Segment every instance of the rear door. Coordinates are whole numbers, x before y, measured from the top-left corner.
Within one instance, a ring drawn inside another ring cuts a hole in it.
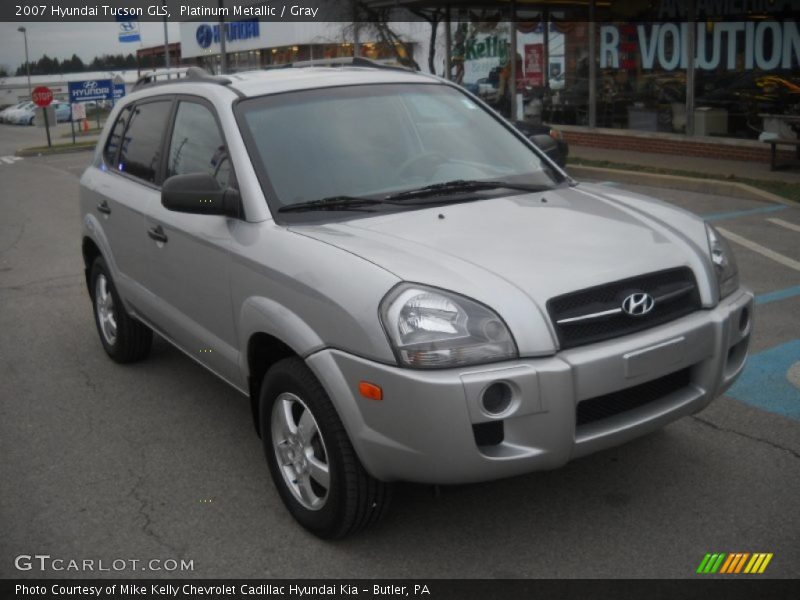
[[[157,314],[153,317],[157,326],[197,360],[234,384],[239,384],[238,354],[231,300],[229,278],[231,231],[238,221],[224,216],[180,213],[168,210],[157,200],[149,205],[146,226],[149,239],[148,250],[150,266],[147,275],[147,285],[157,298]],[[179,95],[167,134],[165,153],[164,180],[176,174],[208,173],[214,176],[222,189],[236,185],[226,145],[213,106],[202,98]]]

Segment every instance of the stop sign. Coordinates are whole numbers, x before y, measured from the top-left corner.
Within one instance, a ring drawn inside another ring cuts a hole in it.
[[[43,107],[49,106],[53,99],[53,95],[52,90],[44,86],[40,86],[33,89],[32,95],[32,99],[34,103],[38,106]]]

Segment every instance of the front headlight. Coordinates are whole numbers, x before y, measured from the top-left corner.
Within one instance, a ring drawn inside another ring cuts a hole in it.
[[[735,257],[729,244],[721,234],[710,225],[706,224],[711,259],[716,273],[719,286],[720,295],[720,299],[724,298],[732,293],[739,287],[738,268]]]
[[[477,364],[514,358],[518,356],[516,345],[505,323],[490,309],[470,299],[450,292],[413,284],[403,284],[391,290],[381,303],[380,314],[382,323],[400,365],[416,368],[437,368]]]

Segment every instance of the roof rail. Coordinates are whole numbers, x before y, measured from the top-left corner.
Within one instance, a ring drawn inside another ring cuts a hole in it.
[[[298,68],[315,67],[319,66],[326,67],[343,67],[348,66],[394,70],[399,70],[408,71],[413,69],[402,66],[391,65],[367,58],[361,57],[337,57],[339,58],[316,59],[269,66],[265,67],[267,70],[276,69]]]
[[[221,85],[227,85],[231,84],[231,80],[225,76],[212,75],[202,68],[193,66],[187,68],[171,69],[146,73],[139,77],[133,87],[133,91],[140,89],[147,86],[181,82],[200,82],[213,83]]]

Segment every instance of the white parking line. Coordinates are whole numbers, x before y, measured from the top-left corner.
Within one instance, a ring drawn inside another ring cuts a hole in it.
[[[1,156],[0,159],[4,162],[8,164],[12,164],[15,162],[23,159],[22,157],[12,156]]]
[[[752,241],[731,232],[718,226],[717,230],[727,238],[748,249],[762,255],[797,271],[800,271],[800,262],[772,250]]]
[[[772,223],[794,231],[800,232],[800,225],[795,224],[778,218],[770,218],[766,220]]]

